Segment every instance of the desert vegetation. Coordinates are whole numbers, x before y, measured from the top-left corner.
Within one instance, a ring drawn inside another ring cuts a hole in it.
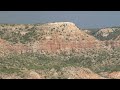
[[[105,35],[108,35],[104,37],[103,32],[105,30],[97,30],[99,29],[90,30],[89,34],[86,32],[84,32],[78,28],[72,23],[66,22],[67,23],[63,22],[62,23],[58,23],[38,24],[31,24],[26,25],[22,24],[18,25],[19,24],[1,24],[0,27],[0,78],[3,79],[75,79],[73,78],[82,79],[92,79],[96,78],[100,79],[107,78],[120,78],[117,76],[115,76],[116,73],[119,74],[120,68],[120,48],[118,44],[118,46],[113,48],[111,44],[113,40],[119,41],[118,37],[120,33],[119,27],[115,27],[109,30],[106,30]],[[114,30],[110,32],[107,32],[111,30]],[[22,54],[21,51],[25,51]],[[4,53],[3,55],[1,54]]]

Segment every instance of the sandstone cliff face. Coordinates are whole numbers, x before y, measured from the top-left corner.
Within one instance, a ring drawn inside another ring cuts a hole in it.
[[[5,54],[10,53],[11,48],[12,50],[12,45],[11,45],[6,41],[2,39],[0,39],[0,56],[4,56]]]
[[[116,29],[110,28],[102,29],[95,35],[97,35],[106,39],[104,40],[99,40],[93,36],[92,36],[88,30],[83,30],[77,27],[74,23],[70,22],[57,22],[53,23],[41,24],[28,25],[30,24],[24,25],[25,24],[4,25],[0,25],[0,55],[1,60],[0,67],[0,72],[4,72],[3,75],[0,75],[0,78],[18,78],[22,79],[22,77],[18,75],[17,75],[16,71],[21,72],[23,77],[25,78],[32,79],[53,78],[59,78],[78,79],[96,79],[113,78],[120,78],[119,68],[120,54],[119,56],[120,50],[119,51],[120,43],[120,38],[119,31],[118,29],[116,33]],[[118,70],[118,71],[110,73],[107,71],[112,71],[113,69]],[[12,70],[13,74],[5,74],[8,69],[8,73]],[[115,35],[114,39],[112,38],[107,39],[108,37],[114,35]],[[15,40],[18,42],[13,43],[11,42]],[[50,53],[50,55],[46,55],[46,53]],[[20,71],[25,68],[26,68],[26,70]],[[54,55],[54,53],[56,54],[57,53],[59,55]],[[45,53],[45,55],[41,54],[41,53]],[[29,70],[32,69],[36,71]],[[61,52],[65,52],[66,53],[61,53]],[[40,53],[36,53],[36,52],[40,52]],[[113,49],[116,48],[118,49]],[[67,55],[65,54],[68,53]],[[7,55],[9,56],[4,56]]]
[[[83,31],[81,30],[72,23],[70,22],[58,22],[54,23],[49,23],[44,25],[38,26],[37,25],[38,34],[41,29],[43,31],[44,35],[42,35],[42,39],[33,43],[33,45],[32,45],[34,49],[34,51],[39,50],[48,51],[53,52],[58,51],[58,52],[66,50],[68,51],[73,50],[79,51],[79,49],[87,49],[98,48],[102,46],[98,40],[94,37],[90,35],[89,35]]]
[[[80,52],[82,48],[83,49],[91,49],[96,48],[94,49],[99,49],[104,47],[104,44],[98,40],[94,37],[88,34],[84,31],[76,26],[74,23],[70,22],[57,22],[53,23],[49,23],[43,24],[27,25],[22,24],[18,25],[17,24],[13,25],[0,26],[0,29],[4,31],[4,30],[8,30],[5,32],[9,32],[8,34],[8,36],[11,31],[13,34],[11,35],[17,35],[16,38],[12,38],[16,40],[17,36],[20,36],[20,39],[24,37],[25,39],[28,38],[27,40],[31,39],[30,43],[28,40],[28,44],[17,43],[12,45],[8,46],[11,50],[12,51],[19,53],[32,52],[43,52],[41,53],[48,52],[52,53],[50,52],[60,53],[61,51],[65,51],[69,52],[73,51],[76,52]],[[34,34],[35,32],[36,36],[34,36]],[[29,36],[32,35],[33,35],[33,36]],[[13,33],[14,31],[15,33]],[[9,50],[8,48],[7,50]]]
[[[119,40],[119,36],[114,40],[116,41],[110,40],[102,41],[98,40],[94,37],[88,34],[86,34],[90,32],[87,30],[83,30],[77,27],[74,23],[70,22],[55,22],[55,23],[37,24],[31,25],[33,24],[23,24],[5,25],[0,25],[0,30],[6,32],[13,32],[17,33],[19,32],[21,36],[25,37],[25,38],[29,36],[31,39],[29,32],[33,31],[38,34],[35,36],[33,33],[33,37],[38,37],[36,38],[38,39],[33,39],[33,41],[28,42],[28,44],[17,43],[15,44],[10,44],[10,42],[5,43],[6,41],[2,39],[1,40],[0,44],[3,45],[0,47],[4,47],[1,50],[3,49],[3,51],[19,53],[32,52],[55,52],[59,53],[62,51],[68,51],[68,52],[72,51],[77,52],[81,51],[81,49],[99,49],[109,47],[111,48],[118,47],[120,46]],[[114,28],[105,28],[100,30],[94,35],[98,36],[100,35],[103,37],[107,37],[117,29]],[[8,34],[9,36],[9,33]],[[26,35],[27,34],[29,35]]]
[[[12,44],[2,39],[0,39],[0,56],[2,56],[7,55],[11,53],[15,53],[18,54],[16,53],[20,54],[28,52],[29,52],[33,51],[30,49],[32,48],[27,45],[19,44]]]
[[[5,25],[0,25],[0,31],[5,31],[1,33],[9,33],[4,35],[5,40],[8,35],[13,35],[13,41],[15,40],[19,41],[15,44],[10,44],[10,42],[7,42],[7,46],[5,45],[3,45],[6,50],[12,52],[18,53],[33,52],[41,52],[43,53],[48,52],[52,53],[50,52],[60,53],[61,51],[65,51],[69,52],[73,51],[75,52],[79,52],[84,49],[101,49],[109,47],[109,48],[113,47],[119,47],[120,45],[119,40],[119,36],[113,41],[111,40],[101,41],[97,39],[93,36],[87,33],[91,33],[87,30],[83,30],[77,27],[74,23],[70,22],[55,22],[55,23],[37,24],[23,24]],[[100,37],[107,37],[112,33],[115,31],[118,31],[114,28],[106,28],[98,31],[95,35],[99,37],[99,35],[101,35]],[[23,38],[25,39],[28,43],[24,44],[20,43],[22,37]],[[11,41],[11,36],[9,41]],[[0,43],[4,43],[2,42],[0,42]],[[31,40],[29,41],[26,40]],[[3,40],[2,38],[1,40]],[[12,33],[14,34],[11,34]]]

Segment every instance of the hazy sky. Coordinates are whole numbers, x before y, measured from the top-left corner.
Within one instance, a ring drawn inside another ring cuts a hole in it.
[[[63,21],[72,22],[74,23],[81,28],[94,28],[101,27],[116,26],[120,26],[120,11],[0,11],[0,23],[24,23],[22,24],[27,23],[38,23],[55,22],[59,22]]]

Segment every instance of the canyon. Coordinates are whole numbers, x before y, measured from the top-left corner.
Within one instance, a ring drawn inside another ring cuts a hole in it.
[[[22,76],[26,79],[32,78],[34,79],[57,78],[78,79],[96,79],[96,78],[100,79],[119,78],[119,74],[120,56],[119,51],[120,53],[120,29],[119,27],[115,27],[103,28],[98,30],[94,33],[93,31],[88,29],[88,30],[77,27],[74,23],[70,22],[52,22],[54,23],[36,24],[0,24],[0,59],[1,57],[0,64],[0,68],[1,75],[0,73],[0,78],[15,78],[22,79]],[[22,75],[18,77],[18,71]],[[29,73],[24,73],[27,72]]]

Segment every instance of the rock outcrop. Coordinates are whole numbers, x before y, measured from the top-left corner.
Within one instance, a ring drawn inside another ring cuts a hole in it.
[[[110,33],[114,31],[112,28],[105,28],[100,30],[96,33],[96,37],[97,35],[101,35],[103,37],[107,37]]]
[[[64,73],[64,77],[65,76],[69,79],[105,79],[105,78],[91,71],[90,69],[86,68],[84,68],[80,67],[82,68],[75,67],[77,68],[73,67],[65,67],[67,68],[63,68]]]
[[[39,24],[37,27],[38,33],[40,29],[41,30],[46,34],[43,35],[41,40],[34,42],[32,46],[33,46],[34,51],[38,50],[39,51],[45,51],[52,52],[69,51],[74,50],[76,51],[80,49],[87,49],[98,48],[102,47],[101,43],[94,37],[90,35],[89,35],[80,29],[76,26],[75,25],[74,23],[68,22],[58,22],[54,23],[50,23],[43,25],[39,26]]]
[[[1,27],[0,28],[2,30],[7,33],[8,32],[13,34],[10,35],[13,35],[13,40],[14,42],[14,38],[16,41],[17,36],[16,39],[14,36],[16,33],[20,36],[20,40],[17,42],[21,41],[21,38],[23,38],[24,39],[22,41],[27,40],[31,40],[27,42],[29,43],[27,44],[25,44],[17,43],[10,46],[12,47],[8,46],[11,50],[17,52],[21,53],[28,52],[55,52],[60,53],[62,51],[73,51],[73,50],[77,52],[81,50],[79,49],[89,49],[98,48],[102,47],[102,44],[94,37],[90,35],[89,35],[77,27],[74,23],[70,22],[56,22],[54,23],[40,24],[30,25],[26,25],[22,24],[18,25],[9,25]],[[36,32],[38,34],[36,35]],[[11,40],[12,39],[8,40],[11,41]],[[29,36],[32,35],[31,37]],[[34,31],[35,33],[34,35]],[[8,31],[5,31],[6,30]],[[24,36],[25,35],[27,36]]]

